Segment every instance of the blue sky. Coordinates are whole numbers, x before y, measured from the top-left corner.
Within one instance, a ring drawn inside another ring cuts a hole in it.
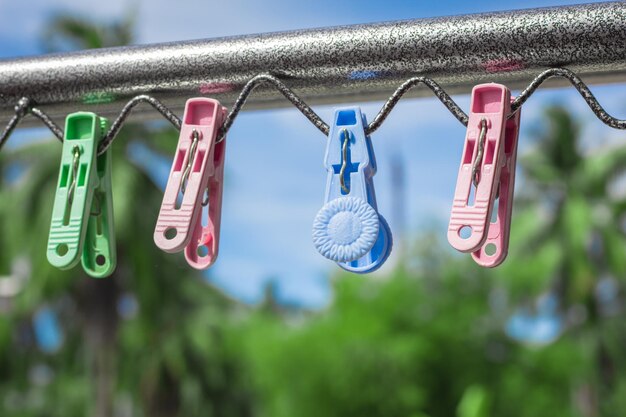
[[[245,112],[237,120],[229,135],[220,258],[211,272],[211,281],[230,295],[245,302],[255,303],[261,300],[265,282],[275,280],[280,298],[283,302],[313,307],[324,306],[331,298],[327,276],[338,268],[315,252],[311,238],[311,223],[322,204],[326,175],[322,164],[326,139],[296,110],[288,108],[280,110]],[[421,2],[415,1],[320,1],[308,2],[232,0],[227,2],[153,0],[132,2],[117,0],[102,2],[32,0],[28,2],[0,0],[0,58],[41,53],[38,38],[46,19],[56,12],[71,12],[104,19],[115,18],[134,6],[139,16],[137,34],[139,44],[306,28],[460,14],[577,3],[570,1],[526,1],[522,2],[476,1]],[[380,211],[387,219],[396,237],[414,238],[424,229],[435,230],[444,239],[465,129],[433,98],[404,100],[372,138],[379,168],[375,181]],[[623,132],[613,131],[596,120],[582,100],[572,89],[541,90],[525,105],[522,116],[521,153],[530,148],[543,106],[552,102],[566,103],[586,124],[590,152],[597,144],[625,138]],[[391,186],[390,165],[393,158],[401,158],[406,169],[405,208],[407,230],[397,230],[398,220],[391,215],[394,202],[399,201]],[[618,116],[626,115],[626,86],[594,86],[593,90],[609,112]],[[357,103],[371,119],[381,106],[379,102]],[[333,106],[318,106],[314,108],[328,122],[334,111]],[[21,130],[12,141],[43,132]],[[462,107],[468,108],[468,96],[454,96]],[[382,273],[394,264],[392,258]]]

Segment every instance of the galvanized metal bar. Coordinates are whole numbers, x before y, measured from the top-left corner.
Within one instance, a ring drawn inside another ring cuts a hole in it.
[[[186,97],[209,95],[231,105],[247,81],[259,73],[270,73],[280,78],[309,103],[357,101],[387,98],[400,83],[412,76],[426,76],[434,79],[450,92],[469,92],[472,84],[491,81],[503,82],[513,88],[523,87],[545,68],[568,67],[589,83],[626,81],[626,1],[582,5],[341,27],[130,47],[105,49],[0,60],[0,123],[9,120],[14,113],[14,107],[21,97],[28,97],[57,121],[76,109],[95,111],[104,116],[116,115],[128,100],[137,94],[150,94],[175,111],[181,111]],[[270,87],[260,87],[249,100],[251,107],[262,108],[288,105],[281,94]],[[136,111],[146,117],[159,117],[147,106]],[[412,95],[431,94],[427,89],[416,89]],[[25,125],[36,122],[32,118],[26,118]],[[556,81],[553,85],[564,84],[568,81]]]

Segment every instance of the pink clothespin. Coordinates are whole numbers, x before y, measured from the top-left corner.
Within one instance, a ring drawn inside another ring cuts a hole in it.
[[[510,112],[510,91],[503,85],[492,83],[475,86],[472,92],[471,105],[463,154],[458,176],[448,231],[448,241],[456,249],[462,252],[475,252],[482,247],[488,236],[489,222],[499,186],[501,169],[505,163],[504,152],[504,144],[506,119]],[[473,187],[474,201],[468,201]]]
[[[193,232],[192,239],[185,249],[185,257],[190,265],[197,269],[203,269],[207,268],[213,264],[217,258],[219,247],[220,229],[222,206],[223,182],[226,138],[224,136],[223,140],[215,144],[213,158],[214,174],[209,178],[208,185],[208,224],[203,227],[201,218],[199,219]]]
[[[196,268],[207,268],[215,259],[219,233],[219,222],[221,214],[221,186],[223,174],[224,140],[217,144],[215,142],[226,112],[225,108],[216,100],[205,98],[192,98],[187,101],[181,127],[178,146],[166,188],[154,235],[154,241],[159,248],[170,253],[179,252],[189,245],[196,250],[196,257],[187,256],[189,263]],[[205,231],[202,225],[202,205],[209,202],[209,224]],[[201,257],[197,256],[198,246],[210,245],[208,256]],[[211,179],[211,189],[206,203],[202,199]]]
[[[487,239],[480,249],[472,253],[472,257],[479,265],[487,267],[494,267],[500,265],[505,259],[508,253],[508,249],[513,202],[517,153],[517,146],[519,134],[521,111],[521,107],[514,115],[507,120],[505,130],[504,151],[505,163],[501,170],[500,175],[497,215],[496,220],[490,224]],[[515,98],[511,96],[511,104]]]

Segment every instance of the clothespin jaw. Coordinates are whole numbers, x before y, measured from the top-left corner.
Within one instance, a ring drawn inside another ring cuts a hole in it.
[[[172,253],[181,251],[190,243],[194,229],[200,219],[202,199],[206,189],[209,178],[214,175],[213,154],[216,137],[223,120],[224,109],[217,100],[206,98],[192,98],[187,101],[184,114],[177,148],[154,233],[154,239],[157,246],[166,252]],[[183,194],[179,202],[179,193]]]
[[[510,110],[510,91],[503,85],[492,83],[475,86],[472,92],[471,105],[464,148],[458,176],[448,231],[448,241],[456,249],[462,252],[475,252],[486,242],[490,218],[498,188],[501,168],[504,163],[504,148],[505,122]],[[475,197],[473,202],[468,201],[473,187]]]
[[[520,125],[521,109],[517,109],[519,110],[506,121],[504,145],[504,156],[505,162],[501,169],[500,175],[497,211],[495,222],[490,223],[487,239],[480,249],[472,253],[472,258],[480,265],[486,267],[495,267],[501,264],[505,259],[508,253],[509,240],[513,202],[517,153],[517,148]],[[511,104],[514,100],[512,96]]]
[[[207,191],[208,195],[208,212],[207,225],[203,227],[202,219],[198,219],[190,242],[185,248],[185,257],[189,265],[200,270],[210,267],[217,259],[219,248],[220,230],[222,207],[223,183],[225,159],[226,138],[224,137],[220,142],[215,144],[214,148],[213,157],[214,174],[209,178]]]
[[[94,190],[98,184],[98,178],[95,172],[96,164],[97,145],[102,135],[101,119],[93,113],[85,112],[77,112],[67,116],[60,169],[53,209],[47,249],[47,258],[52,265],[61,269],[68,269],[74,267],[79,261],[86,233],[86,224],[91,206]]]
[[[338,263],[340,267],[355,273],[364,273],[373,271],[379,268],[387,258],[391,249],[391,234],[385,220],[378,214],[373,182],[373,177],[376,172],[376,163],[370,138],[366,136],[364,128],[366,121],[358,107],[337,110],[330,130],[325,157],[325,165],[328,172],[325,199],[325,204],[316,216],[313,227],[313,238],[316,249],[324,256]]]
[[[96,173],[98,181],[98,185],[94,192],[81,261],[86,273],[95,278],[103,278],[112,274],[116,267],[117,262],[113,216],[112,185],[111,181],[112,159],[111,150],[107,151],[101,155],[96,157]],[[106,119],[101,118],[101,126],[106,132],[107,123]]]

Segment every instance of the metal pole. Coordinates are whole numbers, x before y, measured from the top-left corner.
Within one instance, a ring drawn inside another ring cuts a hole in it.
[[[188,96],[209,95],[230,105],[247,80],[260,73],[270,73],[279,77],[310,103],[358,101],[386,98],[405,78],[417,75],[432,77],[450,92],[468,92],[472,84],[492,81],[503,82],[513,88],[521,87],[545,68],[566,65],[588,82],[626,82],[626,1],[582,5],[352,26],[108,49],[0,60],[0,121],[8,120],[18,99],[26,95],[57,120],[78,109],[95,111],[105,116],[117,114],[125,101],[138,94],[151,94],[179,112]],[[287,105],[287,101],[273,89],[259,88],[249,100],[251,107],[262,108]],[[159,116],[147,107],[137,111],[149,117]],[[426,89],[417,89],[413,95],[425,94]]]

